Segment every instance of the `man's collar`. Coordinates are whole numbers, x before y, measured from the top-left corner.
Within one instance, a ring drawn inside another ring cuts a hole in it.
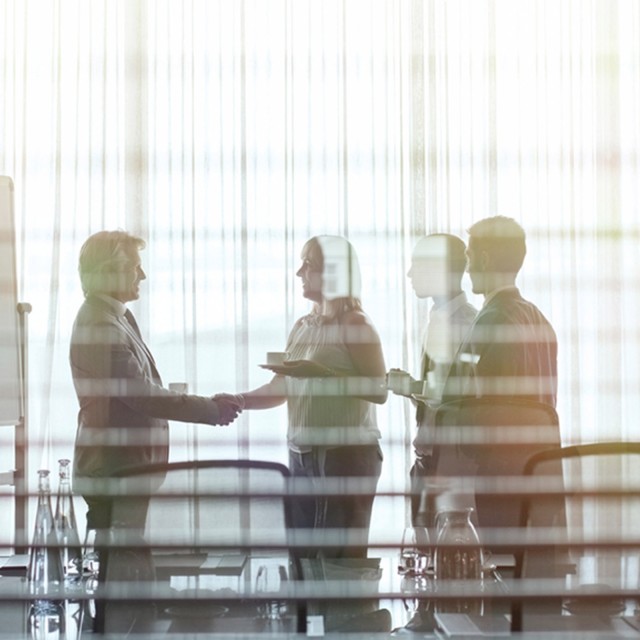
[[[120,301],[106,294],[100,293],[96,293],[92,296],[101,300],[107,304],[109,308],[116,316],[123,317],[127,309],[125,305]]]
[[[511,291],[516,293],[520,293],[518,287],[514,285],[508,285],[495,289],[485,296],[483,304],[483,308],[486,307],[489,302],[499,294],[506,291]]]
[[[467,297],[465,292],[461,292],[461,293],[441,304],[436,306],[434,305],[431,310],[431,314],[441,315],[450,315],[463,305],[467,303]]]

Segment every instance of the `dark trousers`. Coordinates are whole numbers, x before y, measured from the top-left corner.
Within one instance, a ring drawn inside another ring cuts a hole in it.
[[[426,486],[430,478],[435,474],[436,468],[436,461],[434,456],[430,455],[417,455],[410,472],[411,506],[411,521],[413,526],[425,526],[432,529],[435,525],[436,508],[435,503],[435,496],[428,491]]]
[[[151,552],[144,539],[144,532],[149,501],[147,496],[131,498],[126,497],[110,498],[85,498],[89,508],[87,514],[87,530],[96,529],[95,552],[98,556],[99,561],[98,584],[102,586],[112,583],[138,582],[142,584],[155,581],[155,572]],[[146,631],[155,616],[155,606],[148,603],[106,602],[101,599],[96,599],[95,604],[94,632],[99,633],[110,632],[117,633],[132,630]]]
[[[301,556],[311,556],[363,558],[367,556],[368,535],[374,498],[381,469],[383,457],[380,447],[376,444],[347,446],[330,449],[314,448],[311,452],[302,454],[290,451],[289,462],[291,475],[295,478],[305,479],[318,495],[295,497],[292,506],[293,527],[313,533],[313,544],[302,551]]]

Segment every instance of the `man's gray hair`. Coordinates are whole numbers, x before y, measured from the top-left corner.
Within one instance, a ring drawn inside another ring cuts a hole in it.
[[[85,296],[95,293],[110,293],[113,274],[119,272],[135,251],[143,249],[146,245],[143,239],[121,230],[101,231],[90,236],[84,243],[80,251],[78,269],[83,291]]]

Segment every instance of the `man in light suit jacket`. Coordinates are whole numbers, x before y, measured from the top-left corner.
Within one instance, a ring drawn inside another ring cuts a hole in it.
[[[221,399],[176,393],[164,388],[153,358],[126,303],[138,299],[140,282],[146,278],[138,253],[145,245],[144,241],[123,231],[100,231],[86,240],[80,252],[79,272],[85,299],[76,317],[71,338],[70,361],[73,379],[80,406],[74,456],[74,490],[83,496],[88,505],[87,530],[97,530],[95,548],[99,564],[98,582],[144,581],[153,580],[155,575],[152,557],[141,536],[144,531],[149,495],[157,486],[147,486],[141,495],[139,485],[134,492],[116,475],[125,469],[142,465],[168,462],[169,440],[168,420],[226,426],[235,419],[242,408],[234,395]],[[132,630],[146,630],[154,616],[154,606],[97,600],[93,625],[96,632],[122,632]]]
[[[216,425],[226,425],[233,421],[242,409],[232,396],[222,399],[176,393],[164,388],[153,358],[126,303],[138,299],[140,282],[146,278],[138,253],[145,245],[144,241],[123,231],[101,231],[89,237],[80,251],[79,272],[85,299],[74,322],[70,350],[70,361],[73,379],[80,406],[74,456],[74,489],[84,496],[89,508],[87,515],[87,529],[107,529],[112,523],[113,500],[106,495],[100,495],[101,487],[108,489],[108,479],[126,467],[168,462],[169,436],[168,420]],[[130,517],[139,520],[145,517],[136,507]]]

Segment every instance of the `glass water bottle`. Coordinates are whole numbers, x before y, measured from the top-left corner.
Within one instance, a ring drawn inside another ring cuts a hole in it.
[[[75,514],[70,481],[70,461],[62,458],[59,462],[59,483],[54,520],[60,546],[61,559],[66,583],[80,583],[82,576],[82,554]]]
[[[439,585],[453,589],[468,590],[473,594],[479,594],[483,588],[482,573],[483,554],[478,534],[471,520],[472,508],[458,510],[450,510],[439,513],[437,519],[438,530],[434,558],[434,564],[436,579]],[[482,613],[482,600],[477,596],[473,598],[446,599],[439,602],[437,607],[439,611],[466,613]],[[452,581],[466,581],[456,584]]]
[[[64,608],[65,612],[65,640],[77,640],[80,636],[82,628],[84,613],[84,604],[81,595],[84,590],[83,579],[82,553],[75,514],[70,479],[70,461],[66,459],[59,459],[59,480],[54,522],[60,547],[61,560],[64,574],[65,598]]]
[[[35,526],[31,545],[28,572],[29,593],[34,597],[29,613],[28,625],[31,638],[53,640],[59,638],[64,624],[64,609],[61,602],[62,598],[63,571],[57,535],[52,511],[48,470],[39,470],[38,501]]]

